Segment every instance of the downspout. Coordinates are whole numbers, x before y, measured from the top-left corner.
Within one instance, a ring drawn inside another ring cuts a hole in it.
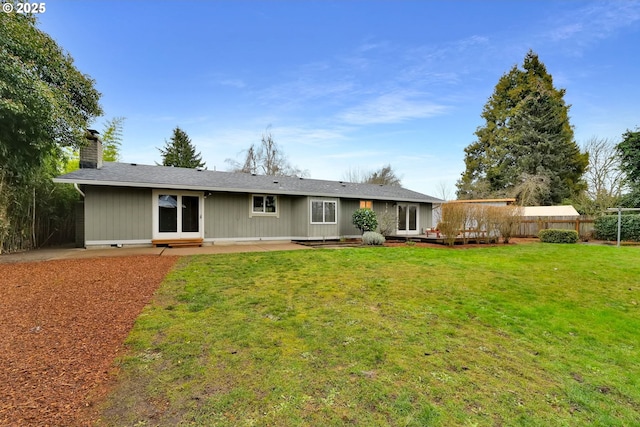
[[[79,194],[84,198],[85,198],[85,195],[80,188],[79,188],[77,183],[73,183],[74,187]]]

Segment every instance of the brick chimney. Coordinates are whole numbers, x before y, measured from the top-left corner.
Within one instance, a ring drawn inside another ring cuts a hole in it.
[[[102,143],[99,137],[99,132],[92,129],[87,129],[86,137],[90,142],[85,146],[80,148],[80,168],[85,169],[89,168],[96,169],[100,169],[103,164],[103,150]]]

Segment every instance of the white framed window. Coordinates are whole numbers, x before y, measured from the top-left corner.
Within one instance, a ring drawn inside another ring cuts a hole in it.
[[[252,195],[251,200],[251,204],[250,211],[252,216],[262,215],[273,216],[277,216],[278,212],[277,207],[277,196],[273,195]]]
[[[337,224],[337,202],[332,200],[311,200],[311,224]]]

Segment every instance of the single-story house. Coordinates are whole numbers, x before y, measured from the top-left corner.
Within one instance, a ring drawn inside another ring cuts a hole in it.
[[[77,211],[77,246],[88,247],[131,245],[152,245],[164,240],[198,240],[205,244],[229,241],[285,240],[314,240],[358,237],[362,234],[352,225],[352,213],[360,207],[369,207],[378,213],[391,212],[397,219],[395,233],[399,235],[417,235],[432,226],[432,205],[442,200],[400,187],[277,176],[264,176],[241,173],[111,162],[102,162],[102,143],[95,136],[88,147],[81,149],[80,169],[55,178],[53,182],[73,184],[83,196],[83,202]]]

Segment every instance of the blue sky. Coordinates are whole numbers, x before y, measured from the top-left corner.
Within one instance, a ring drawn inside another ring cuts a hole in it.
[[[475,140],[474,131],[483,123],[480,115],[499,78],[533,49],[553,76],[556,87],[565,88],[576,139],[580,145],[593,136],[618,140],[624,131],[640,125],[640,1],[341,1],[135,1],[49,0],[38,24],[72,55],[78,68],[96,80],[106,115],[93,125],[99,130],[107,118],[125,116],[122,161],[149,164],[161,161],[157,148],[163,146],[177,125],[187,132],[210,169],[228,170],[227,158],[242,159],[242,151],[260,140],[267,127],[292,164],[308,171],[311,178],[341,180],[348,170],[372,171],[390,163],[407,188],[435,196],[454,195],[456,181],[464,169],[464,148]]]

